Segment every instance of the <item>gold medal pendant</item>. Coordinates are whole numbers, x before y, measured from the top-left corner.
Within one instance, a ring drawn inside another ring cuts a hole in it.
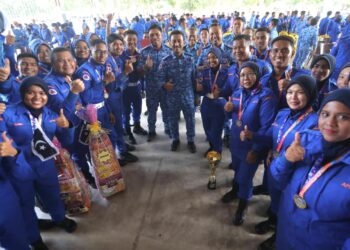
[[[297,194],[295,194],[293,198],[295,204],[298,208],[302,209],[306,209],[307,207],[307,205],[305,199],[300,196]]]
[[[241,120],[237,120],[236,123],[237,127],[241,127],[242,125],[242,121]]]

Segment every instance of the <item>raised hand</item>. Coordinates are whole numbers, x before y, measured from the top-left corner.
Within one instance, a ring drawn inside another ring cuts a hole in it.
[[[8,138],[6,134],[6,131],[4,131],[1,136],[2,136],[3,142],[0,142],[0,156],[3,157],[11,156],[12,157],[17,155],[18,151],[12,145],[13,140]]]
[[[241,141],[250,140],[252,139],[253,135],[253,133],[252,132],[248,130],[248,126],[246,124],[244,127],[244,130],[241,131],[240,136]]]
[[[9,78],[11,71],[10,67],[10,63],[9,59],[5,58],[4,63],[4,67],[0,67],[0,82],[5,82]]]
[[[56,125],[62,128],[68,128],[69,126],[69,122],[67,118],[65,117],[63,109],[60,109],[59,116],[60,117],[56,118]]]
[[[71,85],[71,89],[72,93],[77,94],[78,94],[84,91],[85,87],[85,86],[82,80],[81,79],[77,79],[72,81],[70,77],[68,76],[65,77],[66,82],[67,82]]]
[[[300,140],[300,135],[297,131],[297,133],[295,133],[295,138],[293,142],[290,147],[286,150],[285,156],[288,161],[293,163],[304,159],[305,151],[305,150],[302,146]]]
[[[145,63],[146,68],[149,70],[153,67],[153,60],[150,55],[148,55]]]
[[[234,106],[233,105],[231,95],[229,98],[229,101],[225,104],[224,109],[226,112],[231,112],[232,111]]]
[[[125,63],[124,70],[124,74],[127,75],[134,71],[133,65],[132,62],[133,64],[132,60],[126,60]]]
[[[0,115],[3,114],[6,110],[6,104],[4,103],[0,103]]]
[[[115,82],[115,76],[113,72],[108,70],[105,71],[107,72],[105,72],[103,81],[105,85],[107,85],[113,82],[114,80]]]

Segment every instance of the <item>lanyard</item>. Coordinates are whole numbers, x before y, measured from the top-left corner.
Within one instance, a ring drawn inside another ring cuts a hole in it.
[[[242,119],[243,112],[244,112],[248,105],[245,105],[244,109],[242,106],[243,106],[243,88],[240,95],[239,109],[238,112],[238,120],[241,121]],[[246,99],[245,103],[249,102],[249,101],[253,96],[260,88],[260,82],[257,87],[253,90],[251,91],[250,96]]]
[[[312,108],[310,107],[307,111],[296,120],[282,136],[282,131],[286,122],[287,122],[288,118],[288,117],[285,119],[283,124],[279,130],[277,140],[277,144],[276,151],[279,153],[281,150],[283,144],[286,138],[291,131],[305,118],[312,112]]]
[[[307,190],[323,175],[330,167],[344,158],[344,156],[350,151],[348,151],[333,161],[330,162],[321,167],[312,178],[303,186],[298,195],[302,198],[304,198],[304,196]]]
[[[38,116],[40,117],[38,118],[33,117],[33,116],[28,110],[28,113],[30,120],[33,133],[35,129],[40,128],[41,128],[41,126],[42,114]]]
[[[210,77],[211,93],[215,92],[214,91],[217,80],[221,67],[221,65],[220,65],[218,70],[215,75],[214,81],[212,81],[212,77],[211,70],[210,71]]]

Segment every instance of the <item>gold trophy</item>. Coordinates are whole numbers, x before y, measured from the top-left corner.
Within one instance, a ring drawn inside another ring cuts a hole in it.
[[[217,166],[221,159],[221,155],[219,152],[213,151],[209,151],[207,155],[207,158],[209,162],[211,173],[209,177],[209,180],[207,185],[208,189],[212,190],[216,189],[216,170]]]

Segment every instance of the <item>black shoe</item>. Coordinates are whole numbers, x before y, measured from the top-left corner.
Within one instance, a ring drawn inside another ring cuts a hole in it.
[[[63,221],[62,222],[58,222],[55,224],[59,227],[60,227],[66,231],[66,232],[71,233],[75,231],[77,227],[77,223],[73,220],[66,217],[65,217]]]
[[[133,132],[136,134],[146,136],[148,133],[146,130],[141,127],[140,123],[135,123],[134,125]]]
[[[180,141],[178,140],[173,140],[171,146],[171,151],[177,151],[179,147],[180,143]]]
[[[154,132],[149,132],[148,135],[147,141],[149,142],[153,141],[156,136],[156,133]]]
[[[188,142],[187,147],[191,154],[192,153],[196,153],[196,146],[194,142]]]
[[[145,116],[148,116],[149,113],[147,109],[144,113]]]
[[[128,138],[129,142],[133,145],[136,145],[137,143],[135,138],[133,134],[131,133],[128,134]]]
[[[30,244],[31,245],[31,249],[34,250],[49,250],[49,249],[46,245],[42,240],[41,238],[40,240],[39,240],[35,242]]]
[[[255,226],[255,230],[256,234],[261,234],[259,235],[265,234],[270,231],[271,231],[275,230],[276,224],[276,220],[272,218],[267,219],[269,220],[263,221],[259,223]]]
[[[259,243],[258,250],[275,250],[276,248],[276,243],[275,245],[276,239],[276,234],[273,234],[271,237],[264,241],[260,244]]]
[[[225,203],[229,203],[235,200],[236,198],[237,200],[237,190],[233,188],[230,191],[225,194],[224,195],[221,199],[222,202]]]
[[[121,154],[120,155],[120,159],[126,161],[128,163],[137,162],[139,160],[138,157],[128,152],[126,152]]]
[[[262,185],[257,185],[259,186],[255,186],[253,189],[253,195],[269,195],[268,190]]]
[[[52,220],[48,219],[38,219],[38,224],[40,231],[43,231],[48,230],[55,227],[56,226],[54,222]]]
[[[246,200],[240,199],[239,202],[238,207],[236,211],[235,217],[233,219],[233,224],[237,226],[239,226],[243,224],[245,219],[248,205],[248,201]]]
[[[223,138],[223,143],[228,149],[230,146],[230,136],[229,135],[225,135]]]
[[[123,167],[128,164],[127,163],[126,161],[122,159],[118,159],[119,164],[122,168]]]
[[[136,147],[127,143],[125,143],[126,151],[131,152],[131,151],[135,151],[136,149]]]

